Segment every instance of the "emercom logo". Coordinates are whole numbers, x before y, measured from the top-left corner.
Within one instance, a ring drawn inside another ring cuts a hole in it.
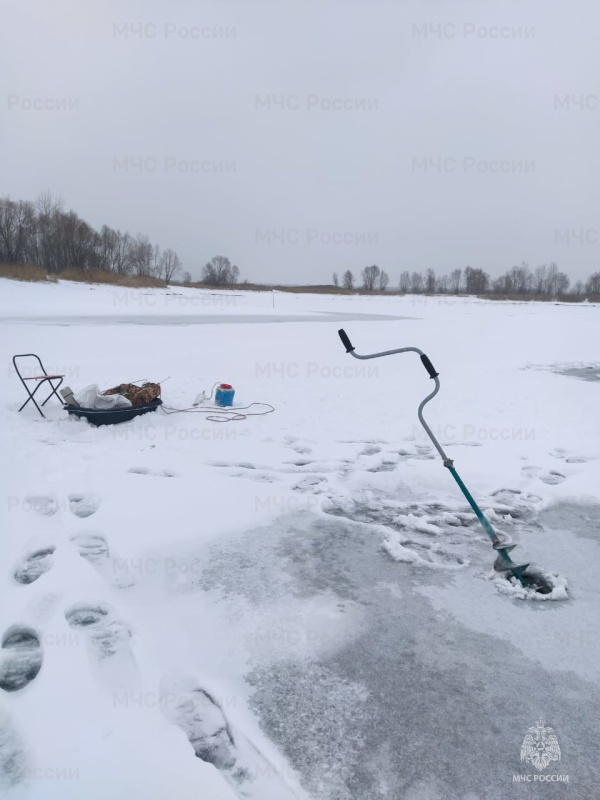
[[[540,774],[553,762],[561,761],[561,751],[558,740],[552,727],[545,725],[544,721],[540,719],[534,726],[530,727],[522,742],[520,754],[521,762],[531,765],[539,772],[527,775],[517,774],[513,775],[513,782],[569,782],[569,776],[562,774]]]

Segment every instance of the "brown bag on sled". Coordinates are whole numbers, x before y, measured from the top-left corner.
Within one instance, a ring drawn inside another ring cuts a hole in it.
[[[141,386],[130,383],[117,386],[103,392],[104,395],[111,395],[118,394],[127,398],[131,403],[133,407],[139,407],[147,404],[160,396],[161,392],[160,384],[154,383],[145,383]]]

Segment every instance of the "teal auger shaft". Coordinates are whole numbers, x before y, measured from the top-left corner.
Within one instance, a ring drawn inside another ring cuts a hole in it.
[[[510,571],[520,582],[525,587],[527,583],[523,577],[523,573],[530,564],[519,565],[515,564],[510,557],[508,551],[516,545],[507,544],[503,545],[500,539],[470,493],[455,469],[451,463],[445,464],[451,473],[455,480],[491,541],[498,554],[498,562],[497,566],[502,570]]]
[[[427,423],[423,416],[423,408],[438,392],[440,388],[438,373],[433,366],[430,360],[420,349],[413,347],[407,347],[365,355],[357,354],[345,331],[341,328],[338,333],[347,352],[357,359],[366,360],[406,352],[414,352],[418,354],[430,378],[434,380],[435,388],[420,404],[418,410],[418,418],[442,459],[444,466],[448,468],[486,533],[498,555],[494,564],[494,569],[499,572],[508,572],[518,579],[522,586],[526,587],[528,583],[523,574],[530,564],[517,565],[511,559],[509,553],[516,545],[509,543],[503,543],[477,504],[455,469],[452,460],[448,457]]]
[[[447,467],[476,515],[479,521],[494,545],[500,544],[500,540],[489,522],[477,504],[453,466],[447,464]]]

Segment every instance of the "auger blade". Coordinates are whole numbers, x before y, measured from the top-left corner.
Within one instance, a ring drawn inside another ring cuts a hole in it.
[[[494,550],[508,552],[514,549],[518,545],[514,544],[504,544],[499,541],[492,544]]]
[[[529,567],[529,564],[517,565],[506,554],[504,558],[500,550],[499,554],[495,561],[493,566],[495,571],[502,572],[512,572],[520,581],[523,572]]]

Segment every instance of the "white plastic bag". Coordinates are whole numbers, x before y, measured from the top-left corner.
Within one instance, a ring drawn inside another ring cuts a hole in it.
[[[112,395],[105,395],[101,393],[97,385],[91,385],[78,392],[74,395],[77,402],[84,408],[103,410],[107,410],[119,408],[131,407],[132,405],[128,399],[121,395],[116,394]]]

